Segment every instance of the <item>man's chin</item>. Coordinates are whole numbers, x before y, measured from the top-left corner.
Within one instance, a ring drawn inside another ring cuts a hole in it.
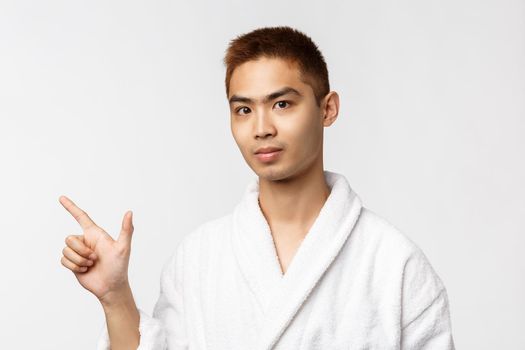
[[[261,166],[252,168],[259,178],[259,181],[276,182],[282,182],[289,181],[291,176],[294,175],[289,171],[287,171],[284,167],[275,165]]]

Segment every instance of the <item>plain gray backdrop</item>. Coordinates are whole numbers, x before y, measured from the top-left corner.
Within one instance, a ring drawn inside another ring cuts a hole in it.
[[[95,297],[80,286],[72,272],[60,264],[66,235],[82,233],[79,225],[58,202],[59,195],[67,195],[116,239],[125,211],[133,209],[135,226],[129,272],[136,303],[150,314],[158,296],[160,269],[182,237],[200,224],[231,212],[254,173],[246,164],[231,135],[222,60],[228,42],[236,36],[262,26],[289,25],[305,32],[317,43],[327,60],[332,90],[339,92],[341,105],[338,120],[325,131],[325,169],[343,173],[366,206],[395,225],[421,247],[448,290],[454,339],[458,349],[525,349],[525,237],[525,137],[525,2],[501,0],[389,1],[192,1],[0,1],[0,230],[2,249],[0,256],[0,342],[2,349],[93,349],[104,323],[103,311]]]

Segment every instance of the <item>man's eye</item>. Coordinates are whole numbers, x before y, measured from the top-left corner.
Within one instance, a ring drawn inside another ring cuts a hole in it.
[[[247,113],[249,113],[250,109],[247,107],[241,107],[239,108],[235,111],[239,114],[244,114],[239,112],[243,111]]]
[[[287,101],[279,101],[275,104],[277,105],[281,108],[287,108],[285,107],[289,105],[289,102]]]

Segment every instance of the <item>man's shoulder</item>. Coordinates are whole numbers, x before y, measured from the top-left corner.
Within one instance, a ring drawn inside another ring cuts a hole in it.
[[[183,237],[178,246],[178,249],[193,250],[206,247],[216,247],[218,243],[226,241],[225,238],[230,230],[232,213],[230,213],[225,215],[211,219],[200,224],[193,229]]]
[[[363,240],[368,245],[372,245],[376,247],[381,246],[385,249],[384,252],[406,256],[419,253],[421,250],[415,241],[388,220],[369,209],[363,206],[356,227],[356,231],[359,232],[359,239]]]
[[[403,329],[417,320],[421,322],[428,322],[433,325],[434,320],[440,320],[440,322],[449,322],[448,299],[447,291],[443,281],[423,251],[415,241],[386,219],[366,208],[362,208],[356,231],[357,244],[356,251],[364,251],[361,256],[369,261],[375,272],[369,275],[379,283],[378,288],[386,288],[389,292],[384,295],[399,297],[401,301],[401,317],[400,321]]]
[[[402,275],[405,281],[413,285],[420,283],[423,284],[428,284],[429,289],[440,290],[444,288],[442,281],[436,272],[422,248],[411,238],[388,220],[377,214],[369,209],[363,207],[357,227],[359,238],[362,242],[361,247],[367,250],[377,263],[382,263],[387,268],[397,269]]]
[[[227,242],[225,238],[230,228],[231,213],[218,217],[214,218],[199,224],[187,233],[179,242],[174,250],[166,260],[165,265],[182,264],[182,260],[194,259],[200,256],[207,256],[210,252],[219,248],[219,244],[223,244]]]
[[[228,232],[231,225],[231,221],[232,213],[228,213],[228,214],[218,217],[211,219],[200,224],[193,230],[184,237],[183,241],[192,241],[202,239],[212,239],[218,236],[221,236]]]

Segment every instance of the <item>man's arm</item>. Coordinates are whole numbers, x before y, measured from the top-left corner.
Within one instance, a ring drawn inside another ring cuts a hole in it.
[[[96,350],[114,350],[116,345],[115,335],[124,338],[132,338],[136,335],[125,336],[121,332],[136,331],[137,323],[128,321],[135,320],[134,311],[138,311],[138,333],[135,333],[138,338],[139,348],[145,350],[189,350],[189,340],[187,336],[183,312],[182,289],[182,273],[183,255],[181,249],[182,245],[178,246],[176,254],[166,261],[162,269],[160,283],[160,293],[152,313],[149,314],[139,307],[135,307],[130,291],[126,291],[122,294],[115,294],[101,300],[106,316],[106,324],[102,327]],[[136,343],[129,345],[128,349],[137,349]],[[122,327],[126,330],[121,331]]]
[[[452,334],[447,291],[443,288],[437,295],[433,301],[418,315],[406,325],[402,329],[402,349],[416,350],[428,349],[451,350],[455,350],[455,346]]]
[[[451,326],[448,295],[444,284],[433,268],[421,249],[415,248],[413,253],[405,263],[403,274],[402,298],[403,302],[402,309],[401,350],[425,350],[429,349],[450,350],[455,350]]]
[[[139,326],[140,316],[133,297],[131,289],[129,285],[123,290],[115,293],[109,296],[105,299],[101,301],[105,314],[108,333],[111,346],[111,350],[124,350],[137,349],[140,342]]]

